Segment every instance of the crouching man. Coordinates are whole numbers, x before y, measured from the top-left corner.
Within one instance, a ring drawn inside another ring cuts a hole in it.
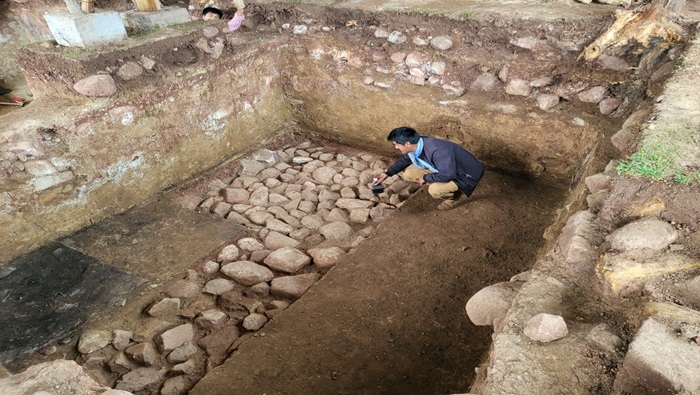
[[[406,181],[429,185],[428,191],[431,196],[442,201],[437,208],[441,210],[450,210],[465,202],[473,192],[484,173],[484,168],[481,162],[469,152],[456,143],[442,139],[420,136],[417,131],[409,127],[400,127],[392,130],[387,138],[403,155],[390,166],[373,184],[379,184],[391,176],[404,171],[403,177]]]

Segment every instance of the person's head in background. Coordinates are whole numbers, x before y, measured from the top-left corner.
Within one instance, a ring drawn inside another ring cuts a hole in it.
[[[202,10],[202,19],[205,20],[217,20],[222,18],[224,13],[220,10],[214,7],[207,7]]]

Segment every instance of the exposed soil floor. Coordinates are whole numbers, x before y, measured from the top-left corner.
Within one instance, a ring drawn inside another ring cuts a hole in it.
[[[207,375],[193,390],[192,394],[264,393],[268,394],[381,394],[396,393],[433,394],[465,392],[474,378],[474,370],[489,348],[491,327],[474,327],[466,316],[464,306],[469,297],[486,285],[509,279],[513,275],[528,269],[545,242],[542,235],[563,199],[566,190],[488,171],[479,187],[467,205],[448,212],[437,211],[435,201],[422,189],[410,198],[399,211],[383,222],[355,252],[346,256],[299,300],[269,323],[257,336],[246,341],[227,362]]]
[[[464,306],[469,297],[486,285],[505,280],[529,268],[546,243],[541,234],[551,223],[567,192],[566,188],[487,171],[479,187],[466,205],[447,212],[438,211],[434,200],[422,188],[395,213],[384,221],[356,251],[347,255],[303,296],[242,345],[229,360],[206,376],[192,392],[198,394],[256,393],[277,394],[425,393],[432,394],[465,392],[475,377],[474,369],[484,357],[490,345],[491,327],[475,327],[465,315]],[[64,241],[84,253],[98,257],[101,262],[149,281],[147,285],[134,291],[123,308],[105,308],[102,318],[87,325],[104,329],[128,328],[143,314],[142,309],[170,276],[179,276],[187,268],[194,267],[240,230],[230,229],[232,221],[221,220],[209,215],[175,210],[165,197],[84,230]],[[45,358],[38,353],[9,367],[14,372],[45,359],[76,358],[74,349],[77,336],[67,337],[57,352]],[[130,244],[134,253],[129,265],[123,265]],[[201,233],[196,232],[196,226],[204,226]],[[154,251],[150,257],[143,251]]]

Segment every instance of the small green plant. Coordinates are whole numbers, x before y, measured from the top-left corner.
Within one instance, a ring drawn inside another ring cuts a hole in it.
[[[460,19],[468,19],[472,17],[473,16],[473,12],[462,12],[464,13],[460,13],[459,16]]]
[[[690,184],[692,180],[690,175],[681,173],[675,173],[673,177],[674,182],[680,183],[683,184]]]
[[[425,15],[431,15],[436,13],[436,11],[432,10],[421,9],[415,8],[410,8],[408,11],[412,13],[415,13]]]
[[[128,37],[132,38],[133,39],[141,38],[147,35],[160,29],[160,27],[157,23],[153,26],[145,29],[135,30],[132,31],[127,33]]]
[[[697,167],[689,167],[681,164],[680,158],[687,154],[688,147],[695,146],[699,131],[690,131],[691,126],[687,125],[676,128],[665,130],[646,129],[647,134],[641,143],[637,151],[626,160],[621,161],[616,168],[618,173],[636,176],[647,177],[654,180],[664,180],[682,184],[688,184],[700,182],[700,171],[697,171]]]

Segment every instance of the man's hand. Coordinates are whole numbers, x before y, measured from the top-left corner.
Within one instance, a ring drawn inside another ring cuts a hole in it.
[[[418,180],[419,185],[421,185],[421,186],[425,184],[427,182],[425,181],[423,176],[421,176]]]
[[[377,181],[372,184],[373,185],[377,185],[383,183],[388,177],[386,173],[381,173],[383,174],[378,177],[377,176]]]

